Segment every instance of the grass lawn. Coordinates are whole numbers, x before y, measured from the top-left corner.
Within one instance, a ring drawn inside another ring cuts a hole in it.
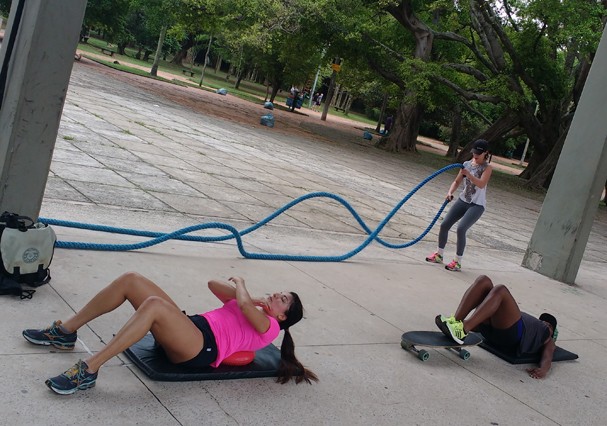
[[[233,88],[235,79],[233,75],[230,81],[226,81],[226,73],[222,71],[215,72],[213,68],[207,67],[202,85],[212,89],[226,88],[231,95],[257,103],[264,100],[266,96],[266,86],[246,80],[242,80],[238,89]],[[145,61],[135,58],[138,49],[130,48],[125,48],[126,55],[115,54],[106,61],[101,60],[87,56],[92,60],[122,71],[138,75],[152,77],[146,72],[127,65],[131,64],[148,67],[152,67],[152,59]],[[187,75],[182,70],[192,71],[194,75],[188,78],[192,86],[199,86],[203,67],[184,63],[184,67],[173,64],[168,61],[161,60],[158,67],[159,71],[181,76]],[[79,43],[78,49],[82,51],[97,54],[102,54],[101,49],[110,49],[117,52],[117,46],[113,45],[109,46],[106,41],[90,37],[87,43]],[[334,116],[349,118],[374,127],[378,123],[362,115],[352,112],[347,115],[342,112],[331,109],[330,114]],[[288,93],[279,93],[275,100],[275,107],[286,109],[285,101]],[[184,85],[181,81],[172,80],[171,82]],[[304,108],[308,108],[308,102],[304,102]],[[112,63],[117,60],[121,65]],[[159,80],[170,81],[166,79],[158,78]]]

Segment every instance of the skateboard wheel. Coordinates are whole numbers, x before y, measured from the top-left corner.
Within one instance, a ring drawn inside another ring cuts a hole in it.
[[[428,360],[430,356],[430,354],[425,350],[420,350],[417,356],[418,356],[419,359],[424,362]]]
[[[412,345],[409,344],[404,341],[401,341],[401,345],[402,349],[407,350],[411,350],[412,346]]]
[[[462,349],[459,353],[460,358],[464,360],[468,360],[470,357],[470,352],[464,349]]]

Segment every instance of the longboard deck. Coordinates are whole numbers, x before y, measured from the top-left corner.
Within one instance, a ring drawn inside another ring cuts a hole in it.
[[[401,347],[408,351],[415,352],[422,361],[429,359],[429,353],[424,350],[418,350],[416,346],[423,347],[442,348],[451,349],[457,352],[462,359],[466,360],[470,357],[470,353],[464,348],[470,346],[475,346],[482,342],[482,338],[480,334],[476,333],[470,333],[465,339],[463,344],[459,344],[439,331],[411,331],[403,334],[401,338]]]

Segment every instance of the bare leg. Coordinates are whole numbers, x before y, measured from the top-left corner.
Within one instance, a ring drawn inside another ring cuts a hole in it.
[[[89,372],[95,372],[106,362],[138,341],[151,331],[158,343],[162,346],[171,362],[176,363],[187,361],[195,357],[202,350],[204,343],[204,338],[201,332],[187,316],[183,314],[175,304],[159,296],[150,296],[139,306],[134,314],[109,343],[101,350],[85,360]]]
[[[455,313],[455,319],[460,321],[465,319],[471,311],[477,308],[487,296],[494,286],[490,278],[485,275],[480,275],[469,288],[465,292]]]
[[[510,327],[520,319],[521,315],[518,305],[509,291],[506,287],[502,285],[494,286],[490,279],[485,276],[480,276],[467,291],[461,301],[454,317],[458,320],[463,320],[464,328],[465,331],[473,330],[479,325],[484,322],[489,322],[494,328],[501,329],[506,329]],[[475,309],[469,319],[464,318],[474,309]]]
[[[120,276],[96,295],[79,311],[61,324],[67,331],[72,332],[76,331],[81,327],[90,321],[104,314],[112,311],[128,300],[136,311],[149,296],[156,296],[177,307],[177,306],[166,293],[150,280],[137,273],[129,272]]]

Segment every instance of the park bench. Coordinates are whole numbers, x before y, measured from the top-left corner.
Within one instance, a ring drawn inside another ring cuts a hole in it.
[[[187,69],[182,69],[182,73],[185,75],[189,73],[192,78],[194,75],[194,71],[186,70]]]
[[[100,48],[100,49],[102,53],[111,56],[112,58],[115,52],[115,51],[109,48]]]

